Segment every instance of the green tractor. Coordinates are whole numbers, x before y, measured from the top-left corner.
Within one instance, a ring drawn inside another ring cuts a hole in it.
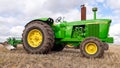
[[[71,44],[76,47],[80,46],[79,47],[80,51],[82,55],[89,58],[93,58],[102,57],[104,53],[104,50],[108,50],[108,46],[109,47],[107,43],[113,43],[113,37],[108,37],[108,34],[111,21],[110,19],[96,19],[96,14],[97,8],[94,8],[92,9],[94,13],[94,19],[92,20],[86,20],[86,8],[83,4],[81,7],[81,21],[68,22],[61,19],[63,18],[59,17],[58,17],[54,23],[54,20],[51,18],[43,18],[37,19],[30,21],[27,25],[26,23],[25,28],[22,35],[23,46],[26,51],[31,54],[46,54],[50,52],[51,51],[62,51],[67,44]],[[55,22],[58,23],[60,24],[55,24]]]

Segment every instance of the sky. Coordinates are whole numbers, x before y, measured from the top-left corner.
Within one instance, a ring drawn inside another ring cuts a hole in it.
[[[120,11],[120,0],[0,0],[0,42],[2,42],[6,40],[6,38],[11,37],[21,37],[25,24],[26,24],[30,21],[37,18],[47,17],[51,17],[51,18],[55,19],[60,16],[65,18],[66,21],[73,21],[80,20],[80,5],[85,4],[87,8],[87,19],[93,19],[93,13],[91,9],[94,7],[97,7],[98,9],[97,14],[97,18],[100,19],[111,19],[112,21],[109,33],[110,36],[114,37],[115,41],[113,42],[116,44],[120,44]]]

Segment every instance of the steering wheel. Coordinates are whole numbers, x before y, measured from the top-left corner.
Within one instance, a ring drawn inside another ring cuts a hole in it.
[[[62,19],[62,17],[58,17],[56,20],[56,22],[60,22]]]

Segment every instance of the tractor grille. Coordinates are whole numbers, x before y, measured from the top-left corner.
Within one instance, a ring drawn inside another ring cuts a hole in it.
[[[91,24],[87,25],[87,37],[92,37],[90,36],[95,37],[99,37],[99,24]]]

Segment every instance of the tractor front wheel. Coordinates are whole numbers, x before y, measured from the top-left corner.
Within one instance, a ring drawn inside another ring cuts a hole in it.
[[[46,54],[50,52],[52,47],[53,47],[54,41],[54,34],[50,26],[44,22],[38,21],[33,21],[29,23],[25,28],[22,35],[24,37],[22,37],[24,49],[29,53],[34,54]]]
[[[98,38],[92,37],[88,37],[90,38],[87,38],[83,41],[82,42],[80,46],[81,54],[86,57],[89,58],[97,58],[102,57],[104,52],[103,44]]]

